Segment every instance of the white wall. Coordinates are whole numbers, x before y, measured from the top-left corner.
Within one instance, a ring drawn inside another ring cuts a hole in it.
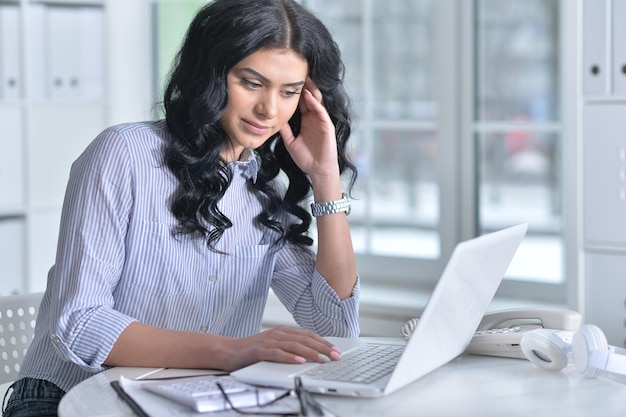
[[[108,120],[110,124],[153,119],[152,75],[152,47],[150,23],[151,19],[151,9],[149,0],[106,0],[107,20],[107,61],[108,65],[107,74],[109,109]]]

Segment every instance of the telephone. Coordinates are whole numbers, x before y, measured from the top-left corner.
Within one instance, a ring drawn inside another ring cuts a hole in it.
[[[574,333],[581,328],[582,315],[575,311],[549,308],[527,309],[518,308],[499,311],[485,314],[479,325],[478,329],[465,352],[480,355],[496,356],[512,358],[527,359],[521,349],[520,344],[522,336],[529,331],[541,328],[558,330],[554,333],[566,342],[570,343]]]

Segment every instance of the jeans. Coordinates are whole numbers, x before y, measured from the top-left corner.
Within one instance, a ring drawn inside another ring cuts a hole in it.
[[[6,410],[4,407],[4,398],[2,403],[3,410],[2,417],[57,417],[57,410],[61,397],[66,393],[52,383],[41,379],[24,378],[15,382],[11,387],[13,390],[6,405]]]

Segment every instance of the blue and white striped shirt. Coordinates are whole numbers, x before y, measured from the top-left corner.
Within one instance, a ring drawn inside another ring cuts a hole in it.
[[[186,237],[174,238],[170,232],[177,222],[168,207],[178,182],[162,161],[164,138],[170,134],[164,120],[115,126],[104,131],[87,148],[72,166],[64,203],[56,260],[48,275],[48,283],[36,324],[35,337],[22,366],[21,376],[49,380],[66,391],[82,380],[105,369],[103,364],[120,333],[133,321],[171,329],[211,333],[233,337],[244,337],[260,331],[262,316],[270,287],[294,317],[298,324],[321,335],[355,337],[359,334],[358,317],[359,282],[355,287],[351,298],[342,301],[316,269],[314,252],[289,244],[278,250],[270,244],[273,232],[253,220],[262,208],[255,195],[248,190],[247,180],[256,177],[257,163],[252,152],[248,161],[231,163],[234,178],[218,208],[233,222],[216,246],[226,255],[208,251],[205,240]]]

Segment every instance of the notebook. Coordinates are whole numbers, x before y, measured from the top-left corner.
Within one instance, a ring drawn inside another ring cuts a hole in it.
[[[407,342],[399,338],[360,338],[350,339],[329,337],[328,339],[342,350],[342,360],[321,364],[312,362],[299,365],[262,361],[230,373],[233,377],[243,382],[256,385],[289,388],[293,387],[295,377],[299,375],[306,390],[318,393],[362,397],[377,397],[389,394],[420,378],[454,359],[466,349],[504,276],[529,226],[525,223],[460,242],[454,249],[421,315],[418,323]],[[369,366],[381,359],[387,370],[372,370],[363,375],[364,365],[355,360],[364,350],[367,357],[365,364]],[[333,371],[333,367],[352,365],[353,370],[343,369],[335,372],[335,377],[330,380],[320,376],[320,372]],[[362,374],[354,381],[346,379],[353,372]]]

